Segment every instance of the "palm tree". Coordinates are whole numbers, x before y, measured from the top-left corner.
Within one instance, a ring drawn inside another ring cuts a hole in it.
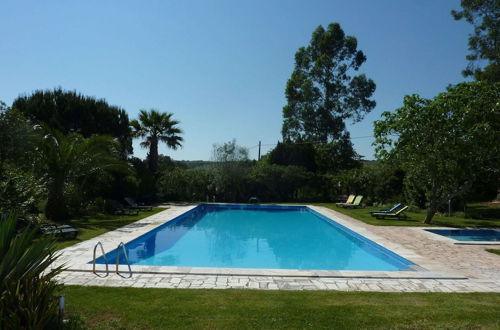
[[[152,109],[149,111],[141,110],[139,114],[139,120],[132,120],[131,125],[133,129],[133,136],[145,139],[140,145],[144,148],[149,148],[148,158],[149,168],[153,173],[157,171],[158,165],[158,144],[160,141],[165,143],[170,148],[175,150],[182,145],[183,138],[178,135],[183,133],[181,129],[176,126],[181,122],[172,119],[173,113],[160,113],[158,110]]]
[[[57,131],[53,131],[40,137],[37,148],[37,170],[44,174],[47,184],[47,203],[45,207],[46,218],[56,221],[65,220],[69,214],[65,198],[65,190],[69,183],[76,183],[81,189],[85,184],[86,178],[107,171],[115,171],[127,173],[130,169],[127,163],[119,158],[120,145],[116,140],[107,136],[95,135],[89,138],[84,138],[78,134],[65,135]]]

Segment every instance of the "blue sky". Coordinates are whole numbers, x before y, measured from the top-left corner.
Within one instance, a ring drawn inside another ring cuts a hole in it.
[[[107,100],[111,104],[124,108],[133,120],[140,109],[154,108],[174,113],[185,133],[184,147],[176,152],[162,146],[159,151],[179,160],[209,160],[213,143],[221,143],[235,138],[240,145],[254,147],[260,139],[264,145],[274,143],[281,138],[282,108],[285,103],[284,87],[293,69],[294,52],[300,47],[308,44],[312,31],[319,25],[339,22],[346,33],[355,36],[368,59],[360,70],[377,83],[375,98],[378,106],[361,122],[349,126],[356,150],[367,159],[373,159],[372,138],[355,138],[372,135],[373,121],[378,119],[383,111],[393,110],[400,106],[404,95],[418,93],[425,97],[433,97],[448,86],[464,80],[460,73],[466,64],[467,36],[472,30],[468,23],[453,20],[449,10],[459,8],[459,1],[420,0],[266,1],[88,1],[24,1],[2,0],[0,8],[0,99],[10,105],[19,94],[28,94],[37,89],[51,89],[58,86]],[[144,157],[146,153],[135,141],[134,148],[136,156]],[[256,157],[257,151],[255,147],[250,150],[252,157]],[[267,152],[271,146],[264,146],[263,153]]]

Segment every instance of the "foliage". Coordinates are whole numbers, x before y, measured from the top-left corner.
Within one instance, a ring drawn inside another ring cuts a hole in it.
[[[108,171],[129,172],[129,168],[125,162],[119,158],[119,145],[117,141],[109,137],[95,135],[86,139],[79,135],[74,133],[65,136],[59,132],[53,131],[40,137],[38,141],[37,154],[37,170],[45,179],[47,186],[47,201],[45,209],[46,218],[56,221],[67,219],[69,215],[67,204],[67,194],[70,183],[78,186],[78,191],[85,192],[89,179]]]
[[[216,197],[218,201],[231,201],[244,200],[249,197],[244,195],[245,187],[245,178],[250,168],[251,163],[248,159],[248,149],[237,145],[235,140],[220,144],[213,144],[212,161],[214,161],[213,170],[213,180],[211,189],[215,192]]]
[[[157,184],[158,195],[161,200],[180,201],[204,201],[212,198],[214,192],[210,189],[213,178],[213,173],[206,170],[187,170],[180,168],[173,168],[173,169],[162,172]]]
[[[150,201],[155,199],[156,193],[156,182],[155,175],[150,171],[147,160],[143,160],[133,157],[128,160],[134,170],[137,185],[134,192],[130,192],[129,195],[144,201]]]
[[[172,119],[173,113],[160,113],[158,110],[152,109],[150,111],[142,110],[140,112],[138,120],[134,120],[130,123],[133,130],[133,136],[135,137],[144,139],[140,146],[144,148],[149,148],[148,158],[150,170],[154,173],[158,170],[158,143],[161,142],[165,143],[169,148],[176,149],[182,146],[183,139],[180,135],[183,131],[176,126],[181,122]]]
[[[355,152],[347,132],[339,138],[339,139],[329,143],[317,145],[316,147],[315,160],[319,173],[330,173],[335,174],[347,170],[362,166],[360,162],[361,157]]]
[[[347,133],[337,140],[327,143],[314,145],[313,143],[301,142],[296,143],[282,142],[278,142],[275,148],[266,155],[267,160],[272,164],[287,166],[291,165],[303,167],[308,171],[318,173],[323,173],[336,174],[342,171],[354,168],[360,166],[360,156],[354,151],[353,146],[349,138],[349,134]]]
[[[190,201],[211,201],[215,195],[217,201],[240,202],[247,202],[250,196],[256,196],[263,202],[319,201],[325,198],[323,181],[321,176],[307,170],[303,167],[291,165],[285,166],[270,163],[265,160],[253,163],[243,160],[228,161],[222,165],[216,162],[211,169],[186,169],[178,167],[159,172],[159,178],[157,184],[158,195],[161,200]]]
[[[450,199],[467,191],[481,171],[487,170],[498,174],[500,167],[498,155],[500,154],[500,110],[498,102],[500,83],[492,85],[484,82],[462,83],[452,87],[432,100],[424,99],[417,95],[404,97],[404,105],[394,113],[383,112],[383,119],[374,123],[378,157],[390,161],[399,161],[406,172],[405,185],[414,186],[423,191],[428,202],[428,211],[425,222],[430,223],[439,205]]]
[[[54,329],[58,327],[57,302],[55,294],[60,288],[53,278],[62,271],[62,267],[58,266],[51,269],[48,267],[59,258],[55,253],[54,239],[45,237],[34,239],[38,228],[26,228],[17,235],[16,231],[16,216],[13,214],[0,216],[0,329]]]
[[[468,66],[463,72],[463,76],[473,76],[478,80],[483,80],[493,82],[499,82],[500,76],[500,0],[461,0],[462,11],[457,11],[453,10],[452,14],[456,20],[464,19],[474,26],[474,33],[469,36],[469,46],[470,54],[466,57],[469,62]],[[485,61],[488,63],[483,69],[478,64]]]
[[[317,177],[314,173],[307,171],[304,167],[292,165],[284,166],[269,163],[262,161],[251,168],[247,181],[250,190],[247,196],[257,196],[263,202],[281,201],[282,202],[313,200],[319,198],[317,193],[318,183]]]
[[[299,48],[295,55],[295,68],[287,84],[285,92],[288,104],[283,108],[284,121],[282,131],[284,141],[301,142],[331,142],[341,137],[345,132],[345,120],[349,118],[356,120],[361,120],[364,114],[372,110],[375,106],[375,101],[370,99],[375,89],[375,83],[363,74],[351,76],[353,71],[357,71],[367,58],[361,50],[357,50],[357,39],[352,36],[346,36],[338,23],[331,23],[326,30],[321,25],[313,32],[310,44],[306,47]]]
[[[30,212],[37,213],[39,203],[42,199],[46,191],[42,180],[29,171],[24,171],[15,166],[9,165],[0,166],[0,210],[8,211],[16,211],[21,213]]]
[[[188,160],[177,160],[175,161],[174,162],[174,166],[186,169],[203,169],[207,170],[212,168],[213,166],[213,162],[211,161],[196,160],[192,161]]]
[[[65,91],[60,88],[52,90],[39,90],[28,96],[21,96],[14,101],[12,107],[22,113],[34,123],[46,126],[53,130],[61,131],[64,134],[77,133],[86,138],[96,135],[108,135],[117,138],[120,144],[120,152],[123,157],[132,152],[132,140],[128,114],[122,109],[115,106],[111,106],[103,99],[97,99],[80,94],[73,91]]]
[[[280,290],[222,290],[198,289],[194,290],[96,287],[70,286],[65,289],[66,296],[73,301],[67,310],[81,312],[85,318],[89,327],[112,329],[152,329],[165,328],[165,324],[171,329],[315,329],[468,329],[473,328],[494,329],[499,327],[498,310],[500,295],[496,293],[411,293],[351,292],[327,290],[314,291]]]
[[[18,111],[9,108],[2,102],[0,102],[0,167],[6,163],[16,163],[19,168],[27,168],[31,163],[31,154],[34,147],[33,143],[34,135],[32,127],[24,116]]]
[[[309,143],[286,143],[278,142],[275,148],[269,152],[267,156],[269,163],[274,164],[286,166],[289,165],[305,167],[308,171],[316,171],[317,167],[315,160],[316,151],[313,145]]]

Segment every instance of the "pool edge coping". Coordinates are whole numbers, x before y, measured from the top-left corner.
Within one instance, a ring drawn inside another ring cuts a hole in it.
[[[479,229],[486,230],[493,230],[498,231],[498,228],[488,228],[490,227],[482,228],[476,228],[468,227],[462,228],[446,227],[441,226],[437,227],[419,227],[411,228],[412,230],[419,231],[423,233],[428,237],[432,239],[451,244],[456,245],[462,245],[485,246],[500,246],[500,241],[460,241],[435,233],[428,231],[430,230],[459,230],[468,229],[481,230]]]
[[[336,211],[320,206],[303,204],[299,206],[305,206],[334,221],[397,255],[414,263],[416,270],[398,271],[358,271],[336,270],[307,270],[285,269],[229,268],[184,267],[170,266],[147,266],[131,265],[133,273],[176,274],[236,276],[267,276],[290,277],[311,277],[360,278],[397,279],[467,279],[467,277],[460,275],[438,263],[434,263],[412,251],[406,249],[395,243],[380,237],[367,229],[357,224],[359,221]],[[99,241],[115,241],[114,246],[118,245],[117,240],[127,243],[148,232],[173,220],[197,207],[202,203],[171,208],[140,220],[61,250],[61,254],[67,253],[64,259],[72,264],[65,270],[92,272],[92,264],[87,263],[92,260],[92,251],[95,244]],[[95,269],[99,272],[104,271],[105,265],[97,264]],[[112,273],[115,269],[115,265],[110,262],[109,267]],[[276,204],[282,206],[298,206],[300,205]],[[165,219],[163,215],[171,215]]]

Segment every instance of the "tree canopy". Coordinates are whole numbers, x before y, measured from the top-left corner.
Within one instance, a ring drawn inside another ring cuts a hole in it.
[[[245,183],[243,178],[245,177],[249,169],[248,149],[237,144],[235,138],[234,140],[221,144],[214,144],[212,152],[213,170],[213,182],[212,184],[219,200],[232,201],[240,200],[244,198],[242,192],[244,191]]]
[[[482,82],[462,83],[452,87],[431,100],[425,99],[417,95],[406,96],[402,107],[393,112],[384,112],[381,120],[375,122],[376,150],[378,158],[400,163],[406,172],[405,185],[424,191],[428,206],[425,222],[430,223],[439,206],[450,199],[467,191],[478,175],[486,170],[498,173],[500,169],[500,109],[498,101],[500,90],[500,83],[494,84]]]
[[[361,120],[365,114],[373,109],[376,103],[370,98],[375,90],[375,83],[363,74],[352,75],[366,61],[366,57],[362,51],[357,49],[357,41],[355,37],[346,35],[338,23],[331,23],[326,30],[321,25],[313,32],[310,44],[306,47],[299,48],[295,55],[295,68],[287,83],[285,92],[287,100],[287,104],[283,109],[284,120],[282,129],[283,141],[316,141],[326,143],[338,139],[345,131],[345,120],[351,118],[355,120]]]
[[[183,138],[179,135],[182,134],[182,130],[177,126],[180,122],[172,118],[173,114],[168,112],[162,113],[154,109],[149,110],[151,111],[141,110],[139,114],[139,119],[131,122],[134,137],[142,138],[141,147],[149,149],[148,157],[149,167],[153,173],[157,171],[158,167],[158,143],[161,142],[165,143],[169,148],[176,149],[182,146]]]
[[[468,66],[463,72],[464,77],[473,76],[478,80],[486,80],[492,82],[500,82],[500,0],[461,0],[461,4],[462,10],[458,11],[453,10],[452,14],[456,20],[464,19],[475,27],[473,34],[469,35],[469,41],[468,41],[470,53],[466,57],[469,62]],[[481,67],[481,62],[487,61],[485,68]]]
[[[33,148],[33,139],[34,135],[32,126],[29,122],[20,112],[7,107],[6,104],[0,101],[0,167],[7,162],[15,163],[19,167],[25,167],[29,164],[30,152]]]
[[[278,142],[275,148],[269,152],[268,157],[269,163],[274,164],[285,166],[293,165],[294,166],[300,166],[305,168],[309,171],[316,171],[317,167],[315,160],[315,150],[313,145],[308,143],[300,144],[293,144]]]
[[[45,208],[45,214],[49,219],[57,221],[65,220],[69,216],[67,205],[67,193],[71,184],[76,184],[81,192],[85,187],[87,180],[96,175],[101,175],[106,171],[115,171],[129,173],[130,169],[127,163],[119,158],[119,143],[107,136],[95,135],[86,139],[75,133],[64,135],[57,131],[52,131],[39,137],[37,147],[36,168],[45,179],[47,187],[47,202]]]
[[[18,97],[13,103],[12,107],[22,113],[34,123],[42,124],[54,130],[57,130],[65,134],[76,133],[81,135],[86,138],[96,134],[112,136],[118,139],[121,145],[120,152],[124,156],[132,152],[132,140],[128,114],[122,109],[115,106],[111,106],[103,99],[98,99],[80,94],[74,91],[65,91],[60,88],[52,90],[39,90],[30,95],[22,96]]]

